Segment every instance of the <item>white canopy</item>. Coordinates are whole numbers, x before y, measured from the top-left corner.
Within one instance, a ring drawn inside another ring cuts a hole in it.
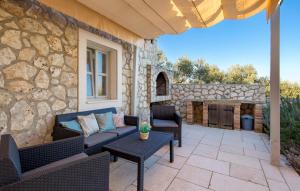
[[[214,25],[226,19],[244,19],[254,15],[263,10],[267,10],[267,18],[275,10],[280,0],[39,0],[43,3],[77,19],[114,35],[123,39],[131,42],[138,38],[151,39],[163,34],[177,34],[185,31],[191,28],[206,28]]]

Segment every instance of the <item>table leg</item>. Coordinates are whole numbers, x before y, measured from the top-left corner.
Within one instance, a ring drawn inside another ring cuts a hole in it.
[[[141,159],[138,163],[138,169],[137,176],[138,174],[137,181],[137,190],[139,191],[143,191],[144,183],[144,161],[142,160]]]
[[[173,163],[174,159],[174,148],[173,139],[172,139],[169,144],[170,144],[170,162]]]
[[[113,162],[117,162],[118,161],[118,157],[117,156],[113,156]]]

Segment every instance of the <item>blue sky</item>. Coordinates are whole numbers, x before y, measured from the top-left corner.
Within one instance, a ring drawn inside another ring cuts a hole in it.
[[[257,70],[260,76],[269,76],[270,66],[270,25],[266,20],[265,11],[261,13],[245,20],[226,20],[210,28],[204,29],[193,29],[177,35],[164,35],[158,38],[158,43],[161,50],[163,50],[169,60],[174,63],[178,57],[187,56],[193,60],[198,58],[202,58],[210,64],[216,64],[223,70],[227,69],[233,64],[238,64],[242,65],[249,64],[253,64]],[[281,7],[281,79],[300,83],[300,0],[285,0]]]

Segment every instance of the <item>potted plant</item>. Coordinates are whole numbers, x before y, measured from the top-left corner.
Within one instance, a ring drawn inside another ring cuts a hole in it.
[[[141,125],[140,130],[139,128],[140,135],[140,139],[143,140],[147,140],[149,138],[149,134],[151,127],[147,122],[143,122]]]

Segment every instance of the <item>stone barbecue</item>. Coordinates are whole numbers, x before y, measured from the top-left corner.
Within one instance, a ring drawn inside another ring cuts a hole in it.
[[[171,91],[172,99],[167,103],[175,106],[177,111],[180,112],[184,119],[190,124],[195,123],[201,124],[205,126],[214,126],[209,120],[209,116],[214,117],[209,111],[209,107],[223,108],[225,111],[232,110],[232,116],[228,115],[230,112],[223,114],[228,117],[221,116],[221,121],[218,125],[227,123],[232,123],[232,126],[227,127],[231,129],[240,129],[240,116],[246,114],[252,115],[254,118],[254,130],[258,132],[262,132],[262,109],[265,102],[265,87],[257,84],[246,85],[236,84],[173,84]]]
[[[209,115],[210,113],[209,106],[219,106],[224,105],[228,108],[232,108],[232,125],[228,125],[228,127],[220,125],[217,125],[217,127],[239,130],[241,127],[240,123],[240,119],[241,115],[245,114],[249,114],[254,116],[254,130],[258,132],[262,131],[262,103],[256,103],[232,100],[225,100],[227,101],[221,100],[186,100],[187,108],[187,122],[191,124],[196,123],[201,124],[204,126],[214,126],[214,124],[209,121]],[[243,109],[246,107],[252,108],[249,110]],[[219,117],[226,118],[223,114]],[[225,119],[220,119],[223,120]]]
[[[165,69],[165,68],[153,65],[148,65],[147,68],[147,90],[148,96],[147,94],[148,102],[149,104],[154,102],[158,102],[171,100],[171,94],[173,75],[173,71]]]

